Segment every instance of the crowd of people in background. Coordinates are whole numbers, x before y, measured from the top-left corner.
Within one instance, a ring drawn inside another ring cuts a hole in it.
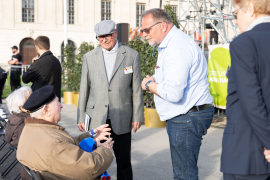
[[[166,121],[166,127],[169,139],[173,173],[174,180],[199,180],[197,164],[202,140],[212,122],[215,110],[212,105],[213,99],[209,92],[208,73],[207,62],[199,46],[186,34],[174,26],[171,17],[162,9],[156,8],[142,12],[141,32],[151,46],[158,46],[158,57],[155,69],[155,74],[141,77],[141,58],[138,52],[118,42],[115,24],[112,20],[105,20],[96,24],[94,30],[100,46],[84,55],[81,78],[80,94],[77,112],[77,122],[79,130],[91,129],[74,138],[62,127],[57,124],[61,119],[61,64],[50,50],[50,42],[47,36],[36,37],[35,44],[38,56],[34,57],[31,65],[22,77],[24,83],[32,82],[31,89],[27,87],[21,87],[20,81],[21,69],[21,57],[16,46],[12,47],[13,57],[8,63],[12,65],[10,81],[12,92],[6,100],[8,108],[11,114],[7,122],[6,139],[11,145],[17,148],[17,159],[24,165],[38,172],[39,179],[97,179],[111,164],[114,157],[111,151],[113,149],[117,164],[117,180],[133,180],[133,174],[131,160],[131,144],[132,128],[134,133],[139,129],[144,120],[143,90],[154,94],[155,105],[161,121]],[[227,110],[226,108],[227,121],[222,142],[221,169],[225,180],[265,180],[270,179],[270,122],[269,116],[270,108],[270,98],[268,91],[270,85],[269,62],[270,52],[268,46],[270,39],[270,2],[266,0],[233,0],[235,10],[234,15],[241,32],[230,44],[231,64],[227,71],[228,83]],[[92,152],[86,152],[80,148],[80,142],[87,138],[93,138],[97,148]],[[22,179],[30,178],[21,169]],[[85,121],[86,115],[89,119],[90,127],[86,127]]]

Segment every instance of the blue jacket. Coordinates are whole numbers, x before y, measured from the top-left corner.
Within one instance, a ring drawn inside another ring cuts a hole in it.
[[[270,165],[266,160],[264,156],[264,148],[270,149],[270,65],[270,23],[263,23],[256,26],[251,30],[241,34],[230,44],[231,61],[231,67],[228,73],[228,86],[227,107],[226,111],[227,119],[227,125],[224,131],[222,146],[221,165],[221,171],[225,173],[244,175],[258,175],[270,173]]]

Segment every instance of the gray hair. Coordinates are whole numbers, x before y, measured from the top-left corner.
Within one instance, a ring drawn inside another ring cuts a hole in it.
[[[143,12],[141,15],[142,19],[143,18],[147,15],[151,14],[152,15],[154,20],[157,21],[163,21],[167,23],[168,24],[174,23],[173,22],[170,16],[167,12],[162,9],[158,8],[154,8]]]
[[[11,114],[13,113],[11,112],[20,113],[22,112],[20,108],[21,105],[22,107],[25,103],[27,99],[27,96],[31,94],[32,92],[31,88],[25,86],[16,90],[9,95],[6,100],[8,109]]]
[[[33,117],[39,117],[43,116],[43,111],[44,105],[42,108],[32,113],[30,113],[30,116]]]

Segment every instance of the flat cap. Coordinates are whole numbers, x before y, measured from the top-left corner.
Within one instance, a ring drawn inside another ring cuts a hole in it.
[[[50,85],[48,85],[43,87],[39,89],[38,89],[31,94],[25,103],[23,107],[23,108],[27,110],[31,113],[32,113],[42,108],[44,105],[48,104],[54,100],[56,96],[55,94],[54,87]]]
[[[112,34],[114,32],[115,28],[115,22],[111,20],[104,20],[100,22],[95,25],[94,30],[96,34],[96,36],[100,36],[108,34]]]

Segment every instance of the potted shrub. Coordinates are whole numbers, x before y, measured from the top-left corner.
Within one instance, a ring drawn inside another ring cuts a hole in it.
[[[83,60],[83,56],[88,52],[94,49],[95,48],[92,42],[88,43],[87,42],[83,42],[80,46],[78,50],[78,54],[76,55],[75,62],[73,70],[74,76],[73,80],[74,82],[74,88],[73,86],[74,96],[73,101],[75,106],[78,107],[79,93],[81,77],[82,68]]]
[[[141,70],[142,78],[146,77],[146,75],[150,75],[151,76],[155,74],[154,68],[156,64],[158,52],[157,47],[153,47],[149,45],[148,41],[138,36],[135,36],[133,40],[129,41],[128,46],[139,52],[141,57]],[[151,93],[146,92],[148,91],[144,91],[143,93],[144,107],[145,105],[144,111],[145,109],[145,126],[148,127],[155,128],[166,127],[166,122],[160,121],[160,119],[155,108],[154,99],[154,95]]]
[[[74,48],[70,45],[66,45],[64,49],[64,55],[65,59],[62,63],[62,86],[63,86],[65,90],[63,94],[64,94],[64,104],[73,104],[74,85],[74,75],[73,70],[75,63],[75,58],[73,52]]]

